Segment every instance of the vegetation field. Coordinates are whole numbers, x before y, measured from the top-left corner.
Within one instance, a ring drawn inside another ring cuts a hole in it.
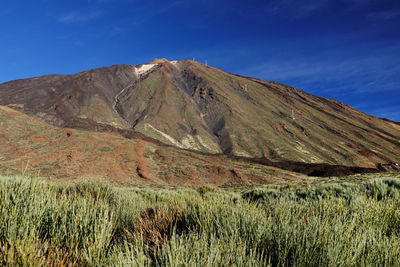
[[[392,173],[373,177],[369,176],[337,180],[333,183],[326,179],[305,186],[297,185],[268,185],[251,188],[234,188],[224,189],[213,187],[163,189],[123,188],[100,181],[81,181],[74,184],[58,184],[35,179],[16,177],[0,177],[0,266],[360,266],[371,265],[375,266],[400,265],[400,176]]]

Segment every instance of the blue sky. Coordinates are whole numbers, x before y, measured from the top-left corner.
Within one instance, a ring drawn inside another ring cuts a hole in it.
[[[41,0],[31,1],[16,0],[1,2],[0,15],[0,59],[1,65],[0,82],[55,73],[72,74],[84,70],[116,64],[143,64],[155,58],[180,59],[195,59],[230,72],[284,83],[316,95],[336,99],[371,115],[400,121],[400,0],[267,0],[263,1],[247,0],[190,0],[161,1],[149,0]]]

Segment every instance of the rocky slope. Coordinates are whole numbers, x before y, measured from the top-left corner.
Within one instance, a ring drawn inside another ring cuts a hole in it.
[[[105,178],[122,184],[141,185],[157,184],[162,185],[199,185],[207,183],[218,185],[247,185],[257,183],[295,181],[304,180],[306,176],[263,165],[244,162],[223,156],[203,155],[170,146],[163,146],[139,139],[127,139],[117,133],[99,132],[92,132],[66,128],[55,127],[34,119],[8,107],[0,106],[0,175],[19,175],[23,174],[50,178],[52,180],[68,180],[80,178]]]
[[[310,183],[315,179],[305,175],[318,176],[340,176],[357,173],[374,172],[379,170],[354,167],[335,166],[318,164],[306,164],[284,161],[280,162],[261,159],[244,158],[226,155],[206,154],[155,143],[138,138],[127,139],[117,132],[95,132],[66,128],[54,127],[8,107],[0,106],[0,175],[21,175],[38,176],[50,179],[54,181],[63,180],[71,181],[82,178],[94,178],[107,179],[123,185],[138,185],[142,186],[155,185],[165,186],[169,185],[188,186],[207,184],[214,184],[220,186],[245,185],[269,183]]]
[[[323,163],[373,167],[377,164],[400,160],[400,126],[392,122],[367,115],[337,101],[314,96],[282,84],[232,74],[190,60],[178,61],[156,60],[144,65],[121,65],[87,71],[72,75],[55,75],[9,82],[0,85],[0,104],[9,106],[56,126],[94,130],[103,130],[124,132],[125,136],[139,133],[167,144],[181,148],[195,150],[208,153],[220,153],[253,158],[266,158],[274,160],[288,160],[312,163]]]

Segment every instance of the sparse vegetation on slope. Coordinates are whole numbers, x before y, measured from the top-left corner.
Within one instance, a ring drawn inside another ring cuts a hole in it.
[[[272,186],[243,191],[226,190],[210,187],[196,189],[157,190],[130,188],[118,188],[104,182],[81,181],[74,185],[46,183],[35,179],[1,177],[0,181],[0,265],[11,266],[47,266],[51,265],[78,266],[223,266],[335,266],[400,265],[400,185],[400,175],[392,175],[358,183],[345,183],[316,185],[306,188],[291,186]]]
[[[71,129],[61,129],[33,119],[26,115],[8,107],[0,106],[0,175],[11,175],[19,173],[24,169],[29,174],[34,175],[38,173],[42,176],[60,179],[72,179],[84,177],[101,177],[131,184],[144,185],[149,183],[158,184],[200,185],[204,183],[214,183],[218,185],[227,183],[244,184],[260,183],[279,173],[282,179],[292,179],[303,176],[254,163],[250,169],[246,163],[222,157],[205,155],[170,147],[162,146],[139,139],[128,139],[118,134],[93,132]]]
[[[284,183],[289,182],[300,183],[309,181],[308,175],[317,176],[342,176],[356,173],[375,172],[379,170],[354,167],[340,166],[333,166],[325,164],[306,164],[297,162],[281,161],[272,161],[264,158],[258,159],[201,153],[158,144],[140,139],[127,139],[117,133],[93,132],[66,128],[62,129],[49,125],[8,107],[0,106],[0,175],[11,175],[19,173],[24,170],[29,174],[34,175],[39,172],[41,176],[59,179],[73,179],[85,177],[102,177],[132,185],[156,184],[161,185],[200,185],[210,183],[220,186],[247,185],[269,183]]]
[[[8,105],[25,113],[57,126],[94,131],[117,131],[129,137],[151,138],[177,147],[212,153],[220,153],[251,157],[264,157],[269,159],[297,161],[311,163],[323,163],[374,168],[377,163],[387,163],[400,160],[400,126],[395,123],[369,116],[335,100],[314,96],[286,85],[232,74],[194,61],[186,60],[175,62],[164,60],[158,60],[150,64],[139,66],[121,65],[87,71],[73,75],[51,76],[13,81],[0,85],[0,105]]]

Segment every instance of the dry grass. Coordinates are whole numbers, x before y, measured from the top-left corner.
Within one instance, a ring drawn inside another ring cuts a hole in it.
[[[128,188],[117,188],[103,182],[86,182],[73,185],[56,185],[29,179],[0,178],[0,266],[270,266],[398,266],[400,262],[400,177],[392,175],[358,183],[324,184],[304,188],[297,186],[273,186],[240,192],[214,188],[159,190]]]
[[[167,207],[149,207],[135,220],[133,229],[125,229],[121,236],[125,241],[130,242],[140,236],[142,241],[146,245],[146,249],[150,256],[154,258],[154,252],[157,247],[162,245],[167,240],[169,240],[174,233],[180,233],[184,231],[185,225],[183,213],[181,209],[177,208],[172,209]]]

